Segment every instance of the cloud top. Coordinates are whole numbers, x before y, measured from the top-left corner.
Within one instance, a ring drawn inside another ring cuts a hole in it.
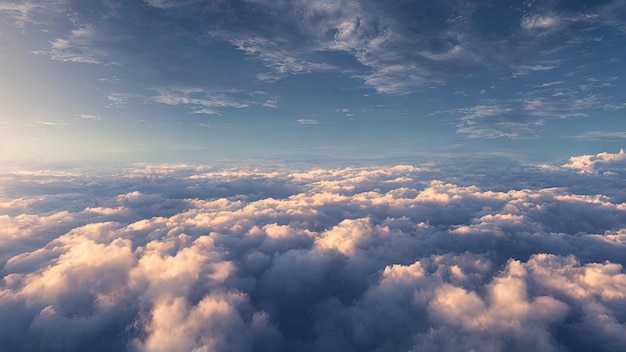
[[[621,160],[623,153],[574,157],[562,168],[526,168],[509,181],[532,180],[536,186],[510,187],[501,182],[510,170],[475,183],[467,173],[465,185],[455,181],[456,172],[440,173],[442,165],[420,167],[405,165],[382,168],[321,168],[297,171],[220,169],[213,167],[155,165],[117,171],[112,179],[108,173],[53,172],[9,173],[1,204],[0,261],[1,265],[0,307],[5,323],[0,323],[0,342],[10,350],[81,350],[86,349],[144,351],[345,350],[349,351],[400,350],[424,351],[470,349],[496,351],[526,350],[553,351],[588,349],[611,351],[624,344],[626,224],[626,197],[610,190],[622,188],[621,179],[595,172],[571,172]]]

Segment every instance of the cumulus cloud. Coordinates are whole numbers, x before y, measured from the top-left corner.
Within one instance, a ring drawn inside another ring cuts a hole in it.
[[[626,304],[626,195],[615,190],[624,188],[622,178],[599,172],[576,172],[580,170],[598,170],[607,163],[617,171],[622,153],[572,157],[569,164],[493,171],[491,177],[471,175],[477,163],[456,170],[443,163],[415,166],[288,169],[281,167],[260,169],[189,165],[141,165],[120,170],[85,170],[14,172],[4,175],[0,222],[0,311],[5,319],[0,324],[0,341],[8,350],[110,350],[149,351],[341,350],[352,351],[397,350],[426,351],[470,349],[489,351],[619,350],[624,343]]]
[[[622,171],[626,160],[626,155],[622,149],[617,153],[611,153],[603,152],[596,155],[586,155],[571,157],[568,162],[561,167],[578,170],[582,173],[609,173],[617,171]]]

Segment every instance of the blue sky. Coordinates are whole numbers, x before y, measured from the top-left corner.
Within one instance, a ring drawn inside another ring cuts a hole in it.
[[[626,5],[621,1],[341,1],[188,0],[4,1],[0,5],[0,159],[6,162],[22,160],[63,160],[133,162],[200,162],[222,159],[336,160],[426,160],[453,155],[500,155],[530,161],[561,160],[573,155],[618,151],[626,137],[623,65],[626,47]]]

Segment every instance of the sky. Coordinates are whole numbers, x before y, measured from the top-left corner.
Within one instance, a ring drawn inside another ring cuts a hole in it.
[[[360,351],[615,352],[626,347],[626,134],[623,62],[626,57],[626,4],[622,1],[507,1],[103,0],[0,1],[0,347],[9,351],[127,351],[131,352]]]
[[[622,117],[625,106],[623,68],[626,48],[625,7],[623,1],[386,1],[140,0],[54,1],[5,0],[0,3],[0,131],[0,160],[7,162],[76,161],[101,162],[197,162],[252,159],[303,160],[428,160],[445,155],[505,155],[529,161],[566,160],[569,156],[620,150],[626,134]]]

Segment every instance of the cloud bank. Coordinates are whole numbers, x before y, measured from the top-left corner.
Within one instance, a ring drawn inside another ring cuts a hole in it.
[[[132,351],[243,351],[281,350],[410,351],[469,350],[494,351],[618,351],[626,341],[626,199],[618,172],[578,172],[598,163],[621,160],[622,152],[573,158],[562,166],[513,166],[484,175],[478,162],[455,169],[444,162],[419,166],[402,165],[376,168],[244,169],[180,165],[147,165],[113,171],[91,170],[16,172],[3,175],[3,190],[0,202],[0,311],[4,319],[0,326],[0,344],[11,351],[127,350]]]

